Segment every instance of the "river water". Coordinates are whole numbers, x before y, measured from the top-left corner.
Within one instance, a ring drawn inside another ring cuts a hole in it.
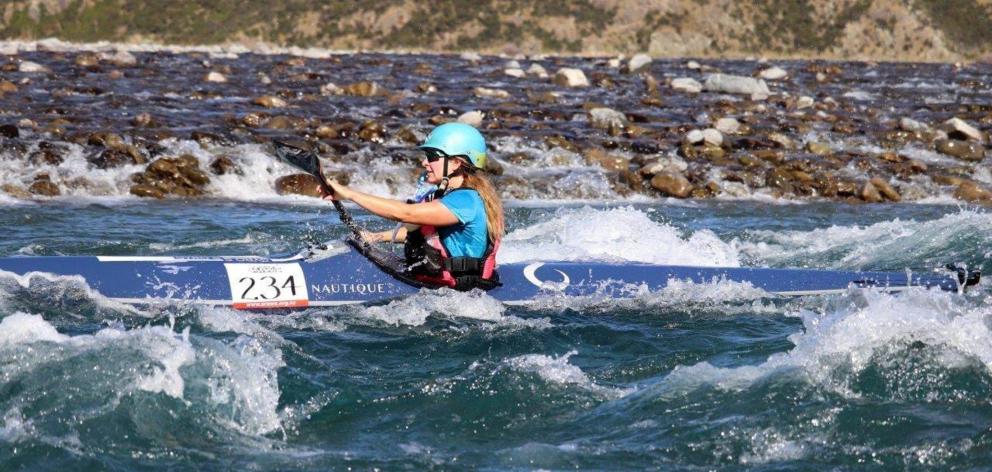
[[[841,295],[779,299],[741,283],[679,284],[629,300],[541,298],[529,306],[506,306],[481,293],[427,292],[378,304],[265,314],[177,303],[133,308],[106,299],[79,278],[0,276],[0,470],[284,470],[507,469],[824,470],[859,468],[990,468],[992,453],[992,293],[987,282],[964,294],[917,289],[894,295],[854,287]],[[308,137],[325,152],[325,167],[367,191],[400,198],[413,192],[415,160],[403,158],[405,128],[421,137],[431,124],[477,108],[487,112],[484,128],[503,175],[495,177],[508,202],[508,229],[499,260],[604,260],[696,265],[928,270],[955,261],[992,272],[992,217],[986,209],[955,202],[952,176],[992,183],[987,166],[939,154],[925,138],[890,135],[901,116],[933,125],[957,115],[987,130],[988,66],[786,62],[792,79],[770,84],[775,97],[762,104],[723,94],[684,95],[666,88],[667,79],[702,74],[685,61],[655,61],[650,70],[662,84],[657,101],[648,101],[644,77],[623,74],[604,59],[534,58],[519,65],[583,67],[596,85],[569,91],[529,76],[523,83],[502,73],[509,58],[370,54],[250,54],[222,50],[134,49],[135,61],[85,58],[77,47],[47,43],[0,48],[9,54],[3,77],[17,87],[1,96],[3,134],[0,168],[0,256],[85,255],[280,255],[347,234],[330,205],[307,197],[278,194],[275,181],[293,170],[274,162],[265,141],[274,136]],[[736,113],[758,136],[736,138],[727,151],[737,160],[775,131],[796,142],[796,147],[774,149],[814,174],[857,182],[881,175],[903,195],[903,204],[850,204],[796,183],[774,188],[748,178],[729,187],[726,173],[751,173],[739,162],[685,157],[694,186],[712,178],[722,192],[688,200],[662,198],[651,189],[617,187],[617,171],[586,159],[589,147],[610,150],[630,166],[675,157],[684,132]],[[206,170],[220,155],[230,158],[237,170],[210,174],[195,198],[146,199],[130,195],[134,177],[156,158],[189,154]],[[584,110],[591,102],[620,109],[646,133],[610,135],[590,127]],[[320,93],[329,80],[344,86],[360,80],[375,81],[388,91],[372,98]],[[769,66],[752,61],[708,61],[703,67],[748,75]],[[251,103],[259,95],[276,95],[289,103],[273,111]],[[474,97],[478,86],[509,90],[510,100]],[[359,224],[382,230],[387,224],[355,209]],[[830,155],[821,159],[806,151],[810,142],[826,143]],[[356,136],[369,120],[383,124],[384,133]],[[817,107],[799,111],[791,98],[813,96]],[[227,83],[203,81],[210,70],[225,74]],[[30,72],[21,61],[40,63],[49,72]],[[550,91],[561,92],[554,104],[540,101]],[[321,124],[339,130],[315,139]]]
[[[992,336],[988,285],[963,295],[919,289],[895,295],[857,289],[835,296],[777,300],[740,283],[680,284],[631,300],[543,298],[526,307],[506,306],[482,294],[428,292],[382,304],[269,314],[176,304],[135,309],[107,301],[76,278],[19,279],[0,277],[0,463],[4,469],[70,468],[74,470],[190,468],[272,470],[379,469],[693,469],[752,466],[763,469],[833,469],[839,466],[988,467],[991,436]],[[962,260],[990,271],[992,216],[982,210],[936,205],[853,206],[835,203],[793,204],[718,202],[658,204],[513,204],[509,210],[510,230],[502,260],[592,258],[707,264],[902,269]],[[0,255],[103,254],[278,254],[295,251],[305,238],[325,240],[346,235],[329,205],[224,201],[149,203],[126,200],[7,203],[0,214]],[[380,229],[383,223],[359,213],[359,222]]]

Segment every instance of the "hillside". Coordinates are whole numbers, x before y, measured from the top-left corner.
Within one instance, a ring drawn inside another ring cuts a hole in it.
[[[888,60],[944,61],[986,59],[992,55],[992,0],[759,0],[751,3],[726,0],[452,0],[444,2],[421,2],[409,0],[379,0],[375,2],[286,0],[277,3],[261,0],[163,1],[159,0],[10,0],[0,7],[0,39],[36,39],[52,37],[81,42],[105,41],[126,42],[147,41],[172,44],[256,43],[366,50],[461,51],[528,53],[608,54],[646,52],[655,56],[736,57],[753,56]]]

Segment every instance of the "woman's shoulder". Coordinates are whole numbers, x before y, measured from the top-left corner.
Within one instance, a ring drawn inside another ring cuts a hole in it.
[[[442,197],[442,200],[447,202],[467,204],[475,204],[483,202],[480,194],[477,190],[469,188],[459,188],[451,191]]]

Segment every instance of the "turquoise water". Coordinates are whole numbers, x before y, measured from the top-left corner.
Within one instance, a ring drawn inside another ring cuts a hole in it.
[[[0,469],[139,470],[189,469],[306,470],[348,469],[688,469],[833,470],[837,468],[980,468],[992,466],[992,406],[987,399],[992,377],[992,338],[988,284],[965,295],[919,290],[893,295],[858,289],[830,297],[772,299],[738,284],[678,285],[628,301],[544,298],[529,307],[505,306],[482,294],[428,292],[374,306],[312,309],[278,315],[178,304],[135,309],[105,300],[79,279],[25,280],[0,275]],[[949,262],[968,262],[990,272],[992,217],[986,211],[939,205],[762,204],[723,201],[685,204],[512,206],[504,260],[571,257],[722,264],[882,269],[927,268]],[[279,254],[295,252],[306,240],[329,240],[347,234],[328,205],[213,201],[151,203],[128,200],[8,204],[0,212],[0,255],[111,254]],[[386,226],[359,213],[359,222],[380,229]]]

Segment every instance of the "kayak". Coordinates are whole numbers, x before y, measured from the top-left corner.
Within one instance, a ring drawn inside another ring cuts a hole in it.
[[[0,276],[79,276],[92,288],[109,299],[130,304],[149,304],[165,301],[181,301],[246,309],[294,308],[380,302],[416,293],[425,287],[403,273],[403,262],[398,255],[384,248],[345,241],[336,241],[289,257],[273,258],[249,256],[37,256],[0,258]],[[917,272],[847,271],[777,268],[673,266],[635,263],[530,261],[498,265],[501,286],[487,292],[493,297],[506,303],[526,303],[545,296],[629,298],[639,293],[662,290],[674,281],[699,284],[730,282],[747,284],[772,296],[801,296],[840,293],[851,287],[872,287],[887,291],[896,291],[918,286],[958,292],[979,282],[980,273],[959,268]]]

